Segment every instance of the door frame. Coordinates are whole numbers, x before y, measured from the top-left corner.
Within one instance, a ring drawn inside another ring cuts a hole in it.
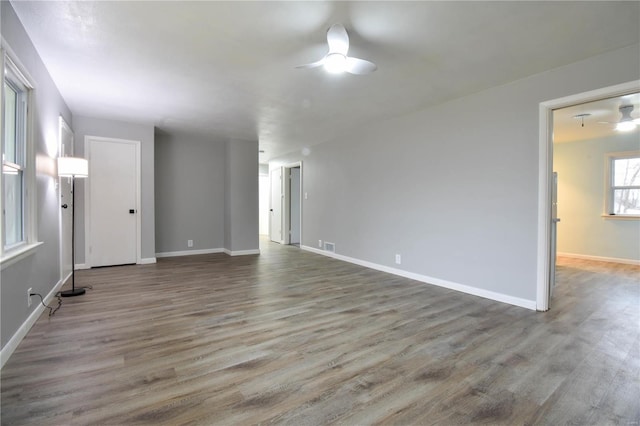
[[[141,245],[141,219],[142,215],[141,202],[141,142],[136,140],[103,137],[86,135],[84,139],[84,146],[85,158],[90,159],[90,141],[104,142],[125,143],[131,144],[135,146],[136,160],[136,213],[136,264],[142,264]],[[85,219],[85,263],[87,268],[92,268],[92,259],[89,249],[91,246],[91,188],[90,182],[91,178],[91,162],[89,161],[89,175],[85,183],[84,190],[85,198],[84,203],[85,211],[84,215]]]
[[[59,215],[59,246],[60,280],[63,284],[70,277],[73,272],[72,270],[67,276],[64,276],[64,253],[65,245],[69,246],[72,241],[65,241],[63,233],[63,215],[61,207],[62,183],[63,179],[71,179],[66,177],[59,177],[57,182],[58,186],[57,198]],[[74,150],[75,136],[71,128],[61,115],[59,116],[58,143],[58,156],[61,157],[67,155],[73,156]],[[68,131],[71,135],[71,141],[70,152],[63,152],[62,147],[63,135],[63,131]],[[74,259],[72,259],[72,268],[73,270]],[[71,226],[74,226],[73,220]]]
[[[302,161],[296,161],[298,162],[289,163],[282,166],[282,172],[283,176],[287,176],[286,183],[283,177],[283,203],[282,224],[283,244],[287,245],[291,244],[290,227],[291,220],[290,215],[291,208],[290,179],[290,172],[292,168],[300,168],[300,188],[299,192],[300,208],[300,245],[302,245],[303,229],[302,219],[303,215],[303,170]]]
[[[538,200],[538,215],[537,274],[536,307],[537,311],[545,311],[549,310],[550,296],[551,247],[551,190],[553,170],[553,110],[612,97],[635,93],[640,89],[640,80],[632,81],[551,100],[539,103],[539,145]]]

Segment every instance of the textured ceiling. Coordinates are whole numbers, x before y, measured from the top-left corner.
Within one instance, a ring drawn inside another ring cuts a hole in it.
[[[127,1],[121,2],[11,1],[15,9],[73,114],[150,123],[167,132],[180,131],[209,135],[217,139],[259,140],[259,147],[266,151],[260,161],[322,142],[353,127],[407,113],[624,46],[640,42],[640,2],[211,2]],[[326,53],[325,32],[332,23],[343,23],[351,37],[350,55],[370,60],[379,66],[374,74],[363,76],[326,74],[322,69],[301,70],[294,67],[317,60]]]

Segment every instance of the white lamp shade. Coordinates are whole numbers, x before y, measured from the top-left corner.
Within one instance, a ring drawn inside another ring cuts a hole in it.
[[[84,178],[88,177],[88,162],[85,158],[71,157],[58,157],[57,161],[58,169],[58,176],[67,177],[73,177]]]

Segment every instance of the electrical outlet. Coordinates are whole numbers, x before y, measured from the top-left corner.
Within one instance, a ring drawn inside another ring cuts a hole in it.
[[[319,248],[323,248],[322,240],[318,240],[318,246]]]
[[[396,254],[395,257],[395,263],[397,264],[401,264],[401,256],[400,254]]]
[[[32,303],[31,302],[31,298],[32,288],[28,288],[27,293],[27,301],[28,307],[30,307]]]
[[[189,247],[193,247],[193,240],[188,240],[187,245]]]

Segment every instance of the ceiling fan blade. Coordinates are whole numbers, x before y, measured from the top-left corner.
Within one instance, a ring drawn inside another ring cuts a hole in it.
[[[297,69],[306,69],[319,67],[323,65],[324,63],[324,58],[320,60],[312,63],[296,66]]]
[[[365,60],[351,57],[347,57],[346,71],[352,74],[356,74],[360,75],[367,74],[374,72],[377,68],[376,64],[372,62]]]
[[[340,24],[334,24],[328,29],[327,34],[327,40],[329,47],[329,53],[339,53],[346,56],[349,48],[349,38],[345,28]]]

